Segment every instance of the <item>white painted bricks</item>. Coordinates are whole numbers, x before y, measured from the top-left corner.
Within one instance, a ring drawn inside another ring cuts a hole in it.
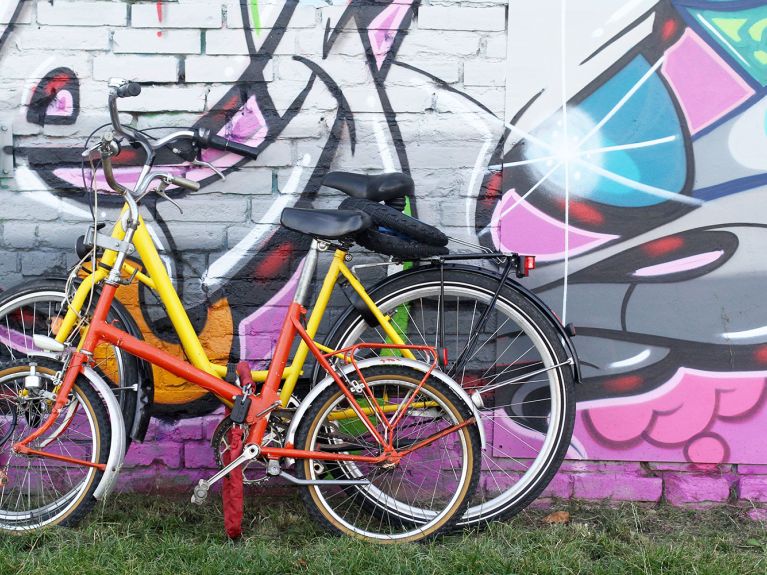
[[[223,10],[220,3],[214,1],[205,3],[197,3],[192,6],[164,2],[160,4],[155,3],[133,4],[131,10],[131,27],[139,28],[221,28],[223,21]]]
[[[425,6],[420,8],[418,15],[418,26],[422,29],[453,30],[491,31],[505,31],[505,9],[501,7],[457,7]]]
[[[171,30],[149,29],[121,29],[114,32],[114,45],[113,52],[118,53],[174,54],[199,54],[201,50],[201,30]]]
[[[93,62],[93,77],[97,80],[108,80],[114,77],[119,77],[140,82],[173,83],[178,82],[178,72],[179,62],[177,58],[173,56],[139,55],[110,55],[97,56]]]
[[[103,26],[108,25],[125,26],[127,21],[128,4],[123,2],[115,2],[97,1],[93,2],[56,0],[55,2],[37,2],[37,23],[55,26]]]

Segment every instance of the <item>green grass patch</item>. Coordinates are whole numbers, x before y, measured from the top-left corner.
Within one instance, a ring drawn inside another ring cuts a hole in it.
[[[724,508],[707,511],[693,511],[664,507],[650,509],[628,504],[615,508],[585,506],[567,503],[556,508],[570,511],[571,523],[551,526],[544,521],[545,511],[532,510],[481,531],[454,534],[432,543],[391,546],[378,546],[328,535],[313,526],[296,499],[277,497],[268,494],[246,500],[245,537],[232,544],[224,537],[220,504],[214,501],[203,507],[163,497],[114,496],[77,529],[52,529],[41,533],[18,536],[0,535],[0,574],[74,574],[167,575],[249,573],[273,573],[382,575],[455,574],[611,574],[615,573],[744,574],[767,574],[767,532],[764,525],[748,519],[742,509]]]

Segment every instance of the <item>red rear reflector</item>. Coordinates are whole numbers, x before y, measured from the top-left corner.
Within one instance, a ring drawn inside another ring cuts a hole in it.
[[[527,255],[523,257],[523,265],[524,275],[527,276],[531,270],[535,269],[536,265],[536,257],[534,256]]]
[[[448,352],[447,348],[442,348],[442,362],[443,366],[447,366],[448,364]]]

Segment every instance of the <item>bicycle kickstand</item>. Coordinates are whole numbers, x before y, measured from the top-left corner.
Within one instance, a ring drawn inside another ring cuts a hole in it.
[[[243,464],[257,457],[260,452],[260,448],[256,445],[248,445],[243,449],[243,453],[223,468],[208,480],[201,479],[193,491],[191,502],[198,505],[202,505],[206,501],[210,487],[223,478],[234,469]]]

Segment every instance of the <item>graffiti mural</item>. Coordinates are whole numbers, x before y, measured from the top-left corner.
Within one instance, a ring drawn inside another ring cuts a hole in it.
[[[588,380],[579,393],[579,424],[575,432],[582,451],[590,459],[662,460],[699,462],[762,461],[762,449],[751,440],[749,429],[764,423],[766,316],[756,299],[764,279],[752,256],[764,235],[764,218],[757,213],[754,193],[763,185],[764,163],[754,158],[765,139],[762,70],[758,48],[767,12],[763,2],[679,2],[632,2],[617,10],[607,7],[605,23],[626,15],[619,35],[604,38],[604,30],[567,9],[558,15],[568,47],[574,34],[592,33],[601,43],[576,42],[585,49],[547,86],[542,84],[521,113],[508,125],[508,145],[497,152],[482,191],[476,229],[486,245],[537,253],[546,261],[550,279],[536,290],[578,326],[577,345]],[[592,67],[597,76],[583,82],[582,69]],[[639,40],[617,49],[625,36]],[[549,89],[557,96],[537,105]],[[526,115],[539,116],[526,125]]]
[[[759,301],[765,274],[759,255],[767,237],[767,222],[759,209],[766,171],[767,4],[748,0],[595,0],[586,7],[570,2],[494,2],[495,20],[443,32],[419,1],[271,2],[241,0],[209,13],[204,43],[175,51],[179,19],[192,5],[159,2],[131,9],[133,26],[146,26],[158,54],[192,53],[172,62],[171,79],[143,81],[158,94],[172,98],[165,81],[190,94],[187,109],[160,99],[124,106],[137,126],[195,125],[259,148],[262,157],[255,161],[209,150],[203,158],[228,174],[224,183],[205,167],[189,166],[170,154],[160,159],[167,169],[203,184],[201,195],[184,198],[182,214],[164,202],[149,203],[150,223],[191,318],[212,358],[228,361],[241,357],[261,366],[268,357],[307,240],[276,225],[283,206],[336,206],[338,198],[319,185],[328,170],[405,171],[417,182],[412,212],[458,237],[492,248],[537,254],[540,269],[526,282],[565,320],[578,326],[576,343],[585,371],[572,456],[602,460],[765,463],[767,456],[755,430],[766,424],[767,308]],[[89,93],[91,65],[75,50],[41,62],[19,100],[28,131],[97,128],[95,108],[103,105],[103,93]],[[59,212],[87,220],[87,197],[82,193],[81,140],[21,138],[16,144],[17,188],[27,199],[59,206]],[[179,379],[156,371],[158,414],[207,414],[216,403]],[[181,354],[152,296],[142,288],[122,292],[147,340]],[[126,149],[117,178],[130,183],[142,159]],[[211,199],[236,216],[212,213]],[[120,51],[130,40],[114,33]],[[195,108],[199,82],[204,105]],[[209,69],[199,51],[211,55]]]

